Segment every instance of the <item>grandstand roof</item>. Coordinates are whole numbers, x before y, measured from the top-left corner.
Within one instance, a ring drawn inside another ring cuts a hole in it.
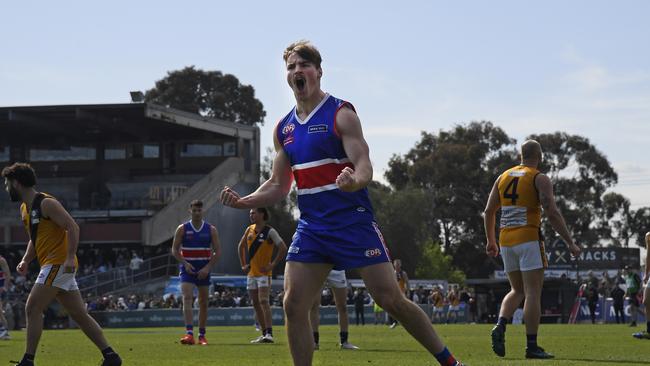
[[[130,103],[128,104],[106,104],[0,107],[0,128],[3,132],[0,138],[0,144],[8,144],[13,140],[28,140],[35,144],[56,142],[63,144],[78,141],[88,142],[129,141],[147,141],[159,139],[196,138],[205,138],[207,134],[236,137],[253,140],[259,128],[207,117],[149,103]]]

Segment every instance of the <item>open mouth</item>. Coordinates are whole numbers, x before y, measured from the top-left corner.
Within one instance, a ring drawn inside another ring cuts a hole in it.
[[[295,80],[295,83],[296,87],[299,91],[303,91],[306,85],[306,83],[305,79],[301,77],[297,77]]]

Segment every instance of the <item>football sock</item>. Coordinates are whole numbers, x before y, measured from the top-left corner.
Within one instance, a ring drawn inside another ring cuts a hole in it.
[[[110,346],[101,351],[104,358],[109,358],[116,357],[117,355],[117,354]]]
[[[265,331],[265,335],[269,335],[271,336],[273,335],[272,328],[270,327],[268,328],[266,328]]]
[[[650,333],[650,320],[649,322],[648,320],[647,325],[646,331],[649,333]]]
[[[506,326],[508,322],[508,319],[504,317],[499,317],[496,325],[500,327],[505,333],[506,330]]]
[[[317,345],[319,342],[319,332],[313,332],[314,341]]]
[[[344,344],[348,342],[348,332],[340,332],[340,340],[341,344]]]
[[[25,353],[22,359],[18,364],[18,365],[23,366],[34,366],[34,359],[35,355]]]
[[[537,344],[537,334],[528,334],[526,335],[527,339],[527,348],[530,349],[535,349],[538,347]]]
[[[186,325],[186,334],[194,336],[193,335],[193,325],[189,324],[190,325]]]
[[[436,359],[437,359],[441,366],[453,366],[456,364],[456,360],[447,348],[446,346],[441,352],[434,355]]]
[[[199,328],[199,336],[201,337],[205,337],[206,332],[206,328]]]

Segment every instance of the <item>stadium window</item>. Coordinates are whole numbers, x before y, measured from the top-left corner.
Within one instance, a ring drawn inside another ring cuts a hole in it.
[[[224,143],[224,156],[236,156],[236,143],[234,142],[228,142]]]
[[[94,147],[72,146],[68,149],[58,149],[36,148],[29,148],[29,161],[71,161],[96,160],[96,150]]]
[[[221,144],[205,144],[189,143],[184,144],[180,154],[181,157],[217,157],[223,155],[223,150]]]
[[[109,146],[111,147],[106,147],[104,151],[104,156],[106,160],[121,160],[126,159],[126,148],[122,146]]]
[[[145,144],[143,147],[143,154],[144,158],[159,158],[159,145],[155,144]]]
[[[6,147],[0,147],[0,162],[8,162],[10,158],[10,147],[8,146],[4,146]]]
[[[128,158],[134,158],[139,159],[143,158],[143,145],[139,144],[135,144],[133,145],[129,145],[127,148],[127,154]]]

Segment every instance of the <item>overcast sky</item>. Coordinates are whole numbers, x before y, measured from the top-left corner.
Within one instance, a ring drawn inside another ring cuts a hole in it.
[[[293,40],[309,38],[323,54],[323,89],[354,104],[361,118],[375,170],[375,178],[382,179],[390,155],[406,153],[419,138],[420,130],[437,131],[471,121],[490,120],[520,142],[529,134],[562,131],[585,136],[607,156],[619,174],[619,185],[613,189],[630,197],[634,208],[650,205],[650,171],[647,147],[650,131],[650,1],[541,1],[536,3],[520,1],[331,1],[323,2],[257,1],[224,2],[208,1],[128,1],[5,2],[0,5],[0,106],[129,102],[129,90],[147,90],[168,71],[189,66],[235,74],[243,83],[253,85],[268,114],[262,132],[262,148],[272,146],[271,128],[293,105],[293,97],[285,81],[282,51]]]

